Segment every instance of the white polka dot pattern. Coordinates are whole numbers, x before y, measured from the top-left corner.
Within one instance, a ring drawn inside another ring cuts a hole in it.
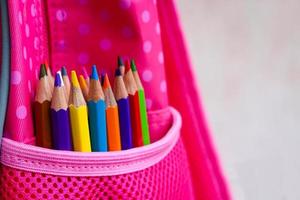
[[[47,42],[45,39],[47,38],[47,31],[44,23],[47,19],[42,18],[42,10],[41,0],[23,0],[21,1],[8,1],[8,6],[10,10],[10,27],[16,31],[11,34],[11,56],[10,89],[5,127],[6,131],[5,130],[6,137],[13,138],[18,141],[32,142],[34,138],[32,115],[32,102],[34,98],[34,90],[36,89],[36,85],[39,65],[46,60],[48,55]],[[15,134],[12,136],[9,134]]]
[[[26,24],[25,27],[25,31],[26,37],[29,37],[30,36],[30,32],[28,24]]]
[[[23,57],[26,61],[27,57],[27,48],[25,47],[23,47]]]
[[[67,17],[67,14],[65,10],[57,10],[56,15],[57,20],[61,22],[65,21]]]
[[[11,82],[13,85],[17,85],[20,84],[21,80],[21,75],[20,71],[12,71],[11,74]]]
[[[152,108],[152,100],[150,99],[146,99],[146,103],[147,109],[151,110],[150,109]]]
[[[143,45],[143,49],[145,53],[149,53],[152,49],[152,43],[149,41],[145,41]]]
[[[163,64],[164,62],[164,56],[162,51],[160,52],[159,52],[158,56],[158,60],[160,64]]]
[[[158,21],[156,24],[156,28],[155,26],[156,30],[156,32],[159,36],[160,32],[160,25]]]
[[[152,72],[149,70],[145,70],[142,75],[142,79],[146,82],[150,82],[152,79]]]
[[[161,41],[161,29],[157,12],[156,1],[117,0],[96,2],[89,0],[63,1],[57,1],[53,5],[53,1],[29,0],[9,1],[10,7],[16,9],[11,14],[10,26],[16,30],[20,30],[12,35],[17,43],[12,43],[11,62],[11,74],[10,99],[8,107],[8,113],[7,133],[14,133],[18,135],[17,140],[30,140],[33,134],[31,100],[33,99],[39,72],[39,65],[46,60],[50,62],[53,72],[57,71],[62,65],[66,65],[68,69],[83,65],[88,66],[95,64],[110,73],[116,66],[116,56],[121,55],[127,58],[134,58],[146,93],[148,109],[154,110],[163,108],[167,105],[166,86],[164,71],[164,59]],[[46,6],[48,19],[44,18]],[[49,46],[52,52],[48,56]],[[47,41],[49,32],[51,40]],[[50,24],[48,28],[46,22]]]
[[[112,45],[110,40],[108,39],[102,39],[100,42],[100,46],[101,50],[106,51],[110,49],[111,49]]]
[[[21,26],[23,23],[23,19],[21,11],[19,11],[18,14],[18,20]]]
[[[160,84],[160,88],[161,92],[166,92],[167,88],[166,82],[164,79]]]
[[[150,20],[150,14],[148,10],[146,10],[142,12],[142,20],[144,23],[148,23]]]
[[[22,119],[26,118],[27,114],[27,110],[25,106],[24,105],[20,105],[22,106],[17,107],[16,111],[16,115],[18,119]]]

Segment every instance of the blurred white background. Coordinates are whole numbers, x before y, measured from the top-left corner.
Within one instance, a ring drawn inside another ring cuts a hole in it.
[[[205,0],[176,0],[190,53],[197,77],[207,115],[225,172],[230,183],[234,199],[243,200],[300,200],[300,194],[300,39],[300,0],[229,0],[225,1]]]

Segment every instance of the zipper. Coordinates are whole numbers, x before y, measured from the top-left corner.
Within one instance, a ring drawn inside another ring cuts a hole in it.
[[[97,152],[87,153],[81,152],[61,151],[43,148],[21,143],[5,138],[2,139],[2,147],[1,160],[2,164],[14,168],[34,172],[67,176],[106,176],[123,174],[138,171],[152,166],[162,160],[165,156],[169,154],[177,142],[180,135],[181,121],[181,116],[175,109],[170,107],[169,110],[172,116],[172,125],[164,137],[154,143],[141,147],[115,152]]]

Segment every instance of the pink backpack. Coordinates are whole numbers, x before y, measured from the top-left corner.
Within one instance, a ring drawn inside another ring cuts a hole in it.
[[[86,0],[15,0],[7,0],[7,6],[4,0],[1,5],[2,23],[2,57],[1,84],[2,94],[6,95],[5,82],[7,77],[6,71],[10,72],[9,90],[8,99],[2,98],[2,110],[7,105],[1,151],[1,170],[0,195],[1,199],[199,199],[209,200],[216,199],[231,199],[211,141],[188,57],[173,1],[169,0],[104,0],[100,1]],[[35,94],[36,82],[40,63],[48,61],[54,73],[64,64],[69,69],[77,69],[79,74],[81,66],[90,66],[96,63],[99,71],[104,70],[111,74],[117,64],[115,59],[119,55],[134,57],[145,89],[151,138],[151,145],[118,152],[99,152],[87,153],[60,151],[42,148],[33,145],[35,142],[32,105]]]

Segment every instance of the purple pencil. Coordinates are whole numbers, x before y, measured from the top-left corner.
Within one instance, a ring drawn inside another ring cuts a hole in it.
[[[67,99],[66,101],[65,93],[62,82],[61,74],[58,72],[55,77],[54,90],[51,105],[51,112],[52,132],[52,136],[53,148],[59,150],[73,150],[72,146],[72,142],[70,124],[69,117]]]
[[[119,119],[120,128],[121,142],[122,150],[124,150],[129,149],[133,147],[132,134],[131,123],[129,102],[128,95],[122,76],[121,70],[118,68],[115,73],[114,90],[115,97],[118,105]]]

